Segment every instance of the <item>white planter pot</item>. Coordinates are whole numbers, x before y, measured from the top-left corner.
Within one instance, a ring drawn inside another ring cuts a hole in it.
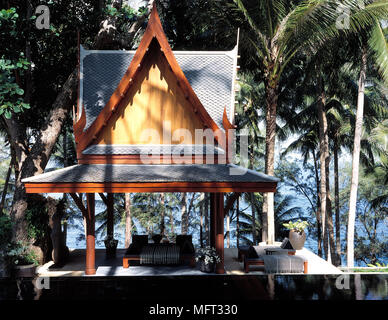
[[[291,243],[292,247],[296,250],[301,250],[304,246],[304,244],[306,240],[306,236],[305,232],[300,233],[292,230],[290,230],[289,235],[289,240]]]

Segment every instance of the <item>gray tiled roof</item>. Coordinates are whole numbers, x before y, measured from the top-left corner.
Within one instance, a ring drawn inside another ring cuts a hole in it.
[[[224,150],[214,146],[210,145],[186,145],[182,144],[172,145],[142,145],[92,145],[86,149],[81,153],[86,154],[91,154],[95,155],[106,154],[116,155],[121,154],[174,154],[178,155],[182,154],[186,155],[199,154],[225,154]]]
[[[234,64],[233,51],[225,52],[188,52],[176,51],[174,54],[187,79],[203,105],[218,126],[222,129],[222,121],[223,111],[226,106],[229,118],[232,101],[232,96],[234,92],[232,85],[234,72]],[[134,51],[90,51],[81,49],[81,102],[84,106],[86,111],[86,125],[84,130],[89,128],[110,98],[129,66],[135,53]]]
[[[208,165],[210,164],[197,165],[193,164],[189,165],[137,165],[103,164],[81,164],[49,172],[22,180],[23,183],[70,183],[74,182],[81,183],[91,182],[95,183],[110,182],[122,183],[139,182],[278,182],[279,179],[262,173],[238,167],[234,165],[222,164]]]

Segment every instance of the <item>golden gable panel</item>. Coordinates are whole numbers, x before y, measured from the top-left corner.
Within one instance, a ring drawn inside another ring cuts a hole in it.
[[[101,135],[98,144],[176,144],[180,143],[191,144],[195,144],[195,129],[205,129],[199,118],[195,113],[190,103],[185,97],[177,81],[161,51],[159,50],[152,50],[144,61],[142,69],[134,81],[123,102],[125,106],[111,118]],[[180,140],[171,141],[168,136],[175,133]],[[153,138],[148,134],[153,132],[155,133]],[[168,139],[163,142],[163,136]]]

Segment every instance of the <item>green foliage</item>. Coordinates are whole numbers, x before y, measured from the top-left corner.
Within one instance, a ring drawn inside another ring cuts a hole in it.
[[[108,4],[105,9],[104,11],[107,15],[119,18],[126,20],[132,20],[136,18],[141,12],[137,11],[128,5],[126,4],[123,5],[118,9],[109,4]]]
[[[258,242],[260,242],[262,229],[262,208],[263,198],[262,194],[258,193],[250,194],[252,193],[242,193],[243,204],[247,202],[248,206],[239,210],[239,238],[248,244],[252,244],[252,241],[250,237],[252,234],[252,200],[253,202],[255,217],[255,230]],[[300,217],[304,217],[303,212],[299,206],[295,204],[295,195],[285,194],[282,190],[280,186],[275,196],[275,233],[277,240],[281,241],[286,234],[283,222]],[[237,216],[231,215],[231,221],[235,222]],[[281,178],[284,180],[283,176],[276,174],[276,176]]]
[[[20,122],[21,127],[31,127],[30,135],[36,136],[45,122],[45,118],[49,113],[57,96],[63,85],[76,66],[77,62],[77,31],[80,31],[82,44],[88,46],[92,43],[99,29],[99,24],[101,20],[101,12],[98,7],[98,2],[90,0],[67,0],[46,2],[50,10],[50,29],[36,29],[34,10],[41,2],[37,0],[29,1],[13,1],[11,10],[18,14],[10,19],[11,14],[7,15],[7,22],[0,18],[0,39],[5,45],[0,48],[0,58],[4,60],[10,60],[15,67],[21,58],[32,62],[31,66],[22,63],[23,67],[16,70],[11,70],[6,82],[17,83],[24,92],[24,96],[14,95],[9,99],[0,94],[12,106],[16,106],[15,110],[11,110],[7,104],[7,114],[3,113],[9,117],[12,113],[21,109],[19,113],[15,114],[15,119]],[[23,99],[32,107],[28,111],[25,106],[14,102]],[[20,56],[20,52],[25,52],[25,56]],[[6,103],[0,103],[0,108]],[[2,79],[0,83],[5,83]]]
[[[4,261],[8,266],[19,265],[31,264],[33,263],[37,265],[38,261],[36,254],[32,251],[31,251],[29,246],[25,243],[21,242],[12,242],[12,232],[13,224],[9,216],[4,214],[0,214],[0,260]]]
[[[29,109],[29,105],[23,101],[24,90],[17,84],[15,75],[22,75],[24,70],[28,69],[29,62],[25,58],[23,52],[20,51],[18,56],[13,52],[3,51],[0,55],[0,116],[3,115],[9,120],[12,116],[12,112],[19,113],[25,109]],[[11,8],[7,10],[3,8],[0,12],[0,36],[3,36],[6,32],[15,37],[17,36],[16,27],[16,23],[19,16],[16,12],[16,8]]]
[[[368,173],[361,167],[359,174],[359,179],[356,216],[355,241],[355,260],[366,264],[374,264],[381,263],[387,259],[388,246],[387,235],[387,224],[386,220],[388,212],[387,208],[386,201],[375,201],[373,200],[386,197],[386,185],[384,181],[385,177],[379,171]],[[341,193],[341,198],[345,200],[340,210],[343,212],[343,221],[346,222],[348,209],[348,200],[350,187],[350,183],[349,179],[351,167],[349,165],[344,171],[344,188]]]
[[[6,255],[7,262],[11,265],[24,265],[33,264],[38,265],[38,259],[36,255],[30,248],[28,245],[22,242],[18,242],[12,244]]]
[[[375,270],[377,269],[361,268],[353,268],[355,269],[347,270],[351,272],[368,273],[373,272],[373,273],[377,272],[380,273],[384,272],[384,273],[388,272],[388,268],[381,269]],[[370,267],[374,265],[369,265]]]
[[[25,216],[27,222],[28,228],[27,232],[29,239],[37,241],[44,238],[47,234],[48,230],[48,220],[49,220],[47,207],[43,206],[38,203],[30,203]]]
[[[8,9],[4,9],[0,10],[0,26],[7,25],[11,25],[11,26],[15,25],[16,21],[16,19],[20,16],[16,13],[16,9],[15,8],[12,8]]]
[[[374,266],[374,264],[366,264],[370,267],[374,267],[383,268],[388,268],[388,264],[381,263],[377,262]]]
[[[388,46],[387,37],[384,33],[384,31],[380,23],[377,20],[372,29],[370,38],[368,39],[371,50],[378,65],[378,68],[386,84],[388,84],[388,58],[387,60],[388,52]]]
[[[0,214],[0,252],[2,252],[7,251],[10,244],[12,240],[12,222],[9,216],[5,214]]]
[[[103,12],[105,16],[109,16],[115,19],[115,23],[116,27],[119,31],[123,31],[129,28],[129,23],[133,23],[135,21],[141,16],[147,14],[148,12],[147,8],[142,7],[137,10],[134,9],[128,5],[124,4],[118,8],[115,7],[108,3],[104,9]]]
[[[290,221],[287,223],[282,224],[287,228],[287,229],[295,231],[299,233],[303,233],[305,229],[306,229],[309,224],[307,221],[303,221],[299,219],[296,221]]]

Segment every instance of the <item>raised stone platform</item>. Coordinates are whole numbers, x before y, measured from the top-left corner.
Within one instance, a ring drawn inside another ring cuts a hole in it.
[[[122,266],[122,258],[126,249],[118,249],[116,259],[107,260],[105,257],[105,249],[96,249],[96,276],[171,276],[210,275],[202,272],[197,268],[192,268],[188,266],[135,266],[125,269]],[[59,277],[76,276],[83,276],[85,267],[85,249],[71,249],[68,263],[62,267],[56,267],[51,261],[37,269],[40,276],[55,276]],[[302,255],[308,260],[308,274],[340,274],[342,271],[313,253],[309,249],[296,250],[296,255]],[[245,275],[243,268],[243,262],[239,262],[237,258],[238,253],[237,248],[225,248],[224,254],[225,258],[225,275]],[[264,267],[259,266],[251,269],[248,275],[260,275],[265,274]]]

